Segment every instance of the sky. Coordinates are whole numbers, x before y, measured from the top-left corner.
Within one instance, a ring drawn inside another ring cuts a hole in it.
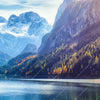
[[[10,15],[14,14],[18,15],[24,12],[31,11],[38,13],[40,16],[46,18],[47,21],[52,25],[53,25],[55,18],[55,17],[57,13],[58,8],[63,1],[64,0],[0,0],[0,16],[2,16],[6,18],[7,19],[8,19]]]

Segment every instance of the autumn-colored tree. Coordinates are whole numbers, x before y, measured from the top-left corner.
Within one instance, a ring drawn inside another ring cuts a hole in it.
[[[93,63],[97,64],[99,60],[99,59],[96,55],[95,60],[95,62]]]

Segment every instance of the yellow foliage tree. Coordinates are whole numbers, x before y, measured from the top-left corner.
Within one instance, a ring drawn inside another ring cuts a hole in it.
[[[96,55],[95,59],[95,63],[96,65],[99,61],[99,59]]]

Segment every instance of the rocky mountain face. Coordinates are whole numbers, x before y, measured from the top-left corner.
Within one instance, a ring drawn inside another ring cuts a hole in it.
[[[70,5],[68,4],[74,1],[77,1],[75,0],[64,0],[62,4],[60,6],[57,13],[55,20],[55,22],[60,18],[64,11],[67,5]]]
[[[26,46],[21,53],[24,54],[22,53],[27,53],[32,52],[30,53],[34,52],[37,52],[37,47],[33,44],[27,44]]]
[[[6,23],[2,24],[0,24],[0,51],[2,51],[13,57],[14,57],[21,53],[24,48],[29,44],[34,44],[38,47],[40,46],[41,42],[43,36],[51,30],[51,25],[49,25],[49,24],[44,18],[40,17],[37,13],[31,12],[27,12],[23,13],[18,16],[15,15],[11,15]]]
[[[79,1],[75,0],[77,1],[69,2],[69,4],[67,4],[63,13],[57,21],[56,21],[52,31],[45,44],[44,45],[43,49],[41,49],[41,46],[39,52],[41,53],[50,51],[51,50],[55,49],[55,48],[60,46],[63,42],[65,44],[70,41],[73,37],[77,35],[82,31],[88,27],[94,24],[99,21],[100,21],[100,16],[99,18],[100,12],[100,8],[99,10],[100,2],[97,0],[77,0]],[[63,9],[62,10],[63,12]]]

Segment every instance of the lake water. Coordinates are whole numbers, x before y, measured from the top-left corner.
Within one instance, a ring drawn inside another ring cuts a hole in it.
[[[100,80],[94,80],[94,82],[90,80],[86,81],[87,82],[80,80],[15,80],[1,80],[0,83],[0,100],[100,100],[100,83],[99,85]]]

